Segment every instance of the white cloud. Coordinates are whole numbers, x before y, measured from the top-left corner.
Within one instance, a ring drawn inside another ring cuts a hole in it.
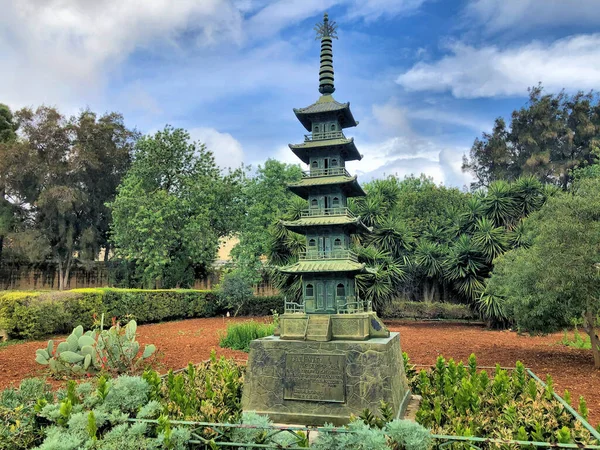
[[[362,18],[367,21],[373,21],[378,19],[383,16],[394,16],[415,13],[427,0],[351,0],[349,7],[348,14],[349,18]]]
[[[466,16],[471,24],[473,19],[483,25],[487,33],[493,33],[509,29],[511,33],[520,32],[536,27],[547,26],[575,25],[580,26],[600,24],[600,6],[597,0],[472,0],[465,9]]]
[[[455,97],[464,98],[489,97],[497,96],[526,95],[526,89],[540,82],[551,91],[563,89],[572,90],[587,90],[597,88],[600,77],[600,34],[589,34],[572,36],[549,43],[533,42],[524,46],[501,49],[495,46],[489,46],[477,48],[463,43],[455,43],[450,46],[451,54],[433,63],[420,62],[398,77],[397,82],[408,90],[441,92],[450,90]]]
[[[359,145],[364,157],[360,162],[348,162],[349,171],[360,174],[362,178],[367,180],[392,175],[402,178],[411,175],[418,176],[422,173],[433,178],[436,183],[459,187],[468,186],[472,179],[471,175],[461,172],[462,156],[469,149],[461,147],[446,145],[429,138],[419,137],[405,137],[399,136],[380,142]]]
[[[0,51],[5,65],[12,69],[0,71],[0,83],[9,95],[4,100],[17,105],[61,102],[67,99],[75,99],[83,93],[89,94],[90,88],[100,95],[106,73],[116,67],[136,49],[143,47],[149,50],[169,44],[173,50],[178,37],[185,33],[194,33],[202,43],[209,43],[218,38],[240,40],[242,15],[226,0],[179,0],[175,2],[168,0],[101,0],[89,1],[67,0],[20,0],[12,2],[4,2],[0,19]]]
[[[217,165],[222,168],[236,168],[240,166],[244,160],[244,154],[242,146],[233,136],[227,133],[222,133],[212,128],[199,127],[193,128],[188,131],[192,139],[201,143],[206,144],[207,149],[211,151],[214,155]]]

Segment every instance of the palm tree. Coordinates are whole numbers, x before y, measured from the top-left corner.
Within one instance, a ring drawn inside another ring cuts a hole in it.
[[[444,261],[444,270],[446,279],[451,282],[454,287],[469,303],[473,303],[483,290],[484,286],[483,280],[485,275],[486,263],[486,259],[478,246],[473,243],[469,235],[464,234],[458,237]]]
[[[476,222],[472,238],[472,243],[478,247],[486,258],[488,263],[490,263],[498,256],[504,253],[510,248],[510,244],[506,229],[502,227],[495,227],[492,221],[486,218],[479,218]]]
[[[488,188],[486,195],[482,199],[484,215],[493,221],[495,226],[505,226],[509,228],[517,221],[520,216],[519,205],[516,192],[509,183],[503,180],[492,182]]]
[[[384,306],[390,302],[395,297],[399,287],[407,278],[407,272],[408,266],[395,260],[389,253],[378,249],[372,246],[368,247],[357,246],[355,250],[358,256],[359,261],[365,263],[370,267],[375,270],[375,274],[360,274],[356,276],[356,280],[358,291],[360,297],[371,302],[375,310],[380,314],[383,310]]]
[[[414,260],[417,271],[424,275],[422,284],[423,286],[423,296],[426,302],[432,301],[435,296],[436,292],[440,292],[439,286],[444,284],[444,261],[447,256],[448,248],[444,245],[424,239],[421,239],[415,249],[415,258]]]
[[[544,187],[537,177],[530,175],[528,176],[522,176],[513,183],[513,189],[516,194],[517,206],[521,218],[527,216],[541,207],[545,201],[544,194]]]
[[[365,242],[367,246],[371,246],[388,253],[395,259],[405,259],[405,255],[413,249],[415,242],[415,233],[410,229],[406,223],[397,219],[391,217],[387,217],[376,223],[374,227],[373,233],[365,236]]]

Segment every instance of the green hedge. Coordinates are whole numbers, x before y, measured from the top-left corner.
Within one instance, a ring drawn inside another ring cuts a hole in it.
[[[110,323],[111,317],[124,318],[129,315],[139,323],[164,321],[198,317],[211,317],[225,313],[219,306],[217,294],[211,291],[189,290],[156,290],[97,288],[95,289],[80,289],[62,292],[18,291],[7,291],[0,294],[0,329],[5,329],[11,338],[31,339],[53,334],[70,333],[75,326],[81,325],[88,330],[93,324],[93,316],[105,314],[106,322]],[[273,297],[255,297],[243,308],[242,315],[266,315],[271,313],[271,309],[276,309],[281,312],[284,303],[281,296]]]
[[[410,318],[413,319],[439,319],[462,320],[479,320],[479,317],[471,309],[468,305],[448,303],[432,302],[433,303],[421,302],[395,301],[385,307],[382,314],[383,318],[388,319]]]

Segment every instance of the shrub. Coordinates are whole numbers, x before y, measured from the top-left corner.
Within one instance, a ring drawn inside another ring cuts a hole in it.
[[[198,317],[211,317],[217,313],[216,295],[210,291],[186,290],[149,290],[98,288],[96,289],[83,289],[61,292],[6,292],[0,294],[0,326],[5,328],[11,338],[32,339],[48,335],[68,333],[79,324],[88,329],[92,327],[95,315],[100,316],[103,312],[106,317],[128,317],[136,319],[138,323],[142,323]]]
[[[478,371],[475,356],[471,355],[467,366],[439,357],[434,368],[428,372],[423,369],[411,383],[411,391],[422,396],[422,401],[416,416],[416,421],[436,434],[485,437],[503,439],[511,439],[582,444],[595,443],[588,430],[553,397],[553,382],[549,376],[547,384],[544,388],[528,375],[522,363],[517,362],[515,369],[510,373],[498,366],[491,376],[485,371]]]
[[[94,315],[99,316],[104,313],[106,317],[133,318],[140,324],[144,323],[200,317],[212,317],[226,312],[219,307],[216,294],[211,291],[189,290],[155,290],[100,288],[80,289],[62,292],[24,291],[8,291],[0,294],[0,329],[5,329],[10,337],[16,339],[34,339],[49,335],[70,333],[76,326],[80,325],[89,330],[94,323]],[[271,297],[249,297],[240,310],[240,315],[270,315],[271,310],[283,311],[283,296],[273,296]]]
[[[244,316],[266,316],[271,315],[272,311],[276,311],[280,314],[284,312],[284,297],[281,295],[274,295],[272,296],[254,296],[247,300],[246,304],[240,309],[239,315]]]
[[[384,307],[382,314],[382,318],[389,319],[409,318],[412,319],[438,319],[461,320],[478,320],[478,315],[472,311],[468,305],[460,304],[433,302],[434,303],[422,302],[394,301]]]
[[[0,393],[0,449],[7,450],[17,450],[35,447],[43,441],[43,432],[39,420],[36,416],[40,404],[53,401],[54,398],[50,386],[44,380],[34,378],[23,380],[18,389],[8,388]]]
[[[250,343],[252,340],[272,335],[275,329],[275,325],[271,323],[269,324],[261,323],[253,321],[247,321],[247,322],[232,324],[228,325],[226,333],[220,340],[220,346],[236,350],[249,351]]]

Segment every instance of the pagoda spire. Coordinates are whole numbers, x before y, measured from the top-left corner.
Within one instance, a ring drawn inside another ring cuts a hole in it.
[[[317,33],[316,39],[321,39],[320,69],[319,72],[319,92],[324,95],[330,95],[335,91],[334,82],[333,56],[332,47],[332,40],[333,38],[337,39],[336,22],[329,23],[328,14],[324,12],[324,18],[322,23],[316,24],[315,29]]]

